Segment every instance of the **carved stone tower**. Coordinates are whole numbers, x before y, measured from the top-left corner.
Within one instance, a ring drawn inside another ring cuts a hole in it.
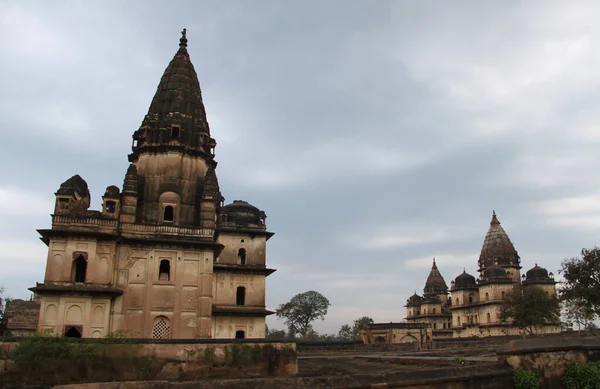
[[[266,231],[265,213],[244,202],[224,206],[216,173],[214,154],[216,142],[211,136],[198,79],[187,50],[187,36],[184,28],[177,52],[167,67],[140,127],[133,135],[132,151],[121,191],[115,186],[109,186],[104,193],[102,211],[89,211],[90,195],[86,182],[77,174],[62,184],[56,194],[56,204],[51,229],[38,231],[49,248],[45,280],[30,289],[41,296],[39,329],[52,330],[66,336],[102,337],[115,330],[126,330],[133,336],[147,338],[264,338],[265,316],[274,313],[265,309],[265,277],[275,271],[265,266],[266,240],[274,234]],[[228,259],[233,251],[244,260],[233,263]],[[223,261],[216,261],[222,252]]]

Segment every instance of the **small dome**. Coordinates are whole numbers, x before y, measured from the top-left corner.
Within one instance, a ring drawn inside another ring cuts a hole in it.
[[[103,197],[105,198],[118,199],[120,194],[120,189],[116,186],[112,185],[108,187],[107,186],[105,193]]]
[[[475,288],[478,286],[477,285],[475,277],[463,271],[463,273],[456,277],[454,281],[453,289],[455,290],[458,289],[462,289]]]
[[[551,276],[545,268],[539,267],[536,263],[533,268],[526,272],[525,283],[548,282],[555,282]]]
[[[419,305],[422,303],[423,299],[424,298],[416,294],[416,291],[415,294],[414,294],[407,299],[407,306],[410,306]]]
[[[265,224],[266,214],[262,211],[247,202],[240,200],[235,200],[233,203],[223,206],[220,211],[222,217],[220,221],[221,226],[232,227],[261,228],[265,229]]]
[[[483,279],[487,281],[492,280],[504,280],[509,278],[505,269],[502,268],[497,266],[492,266],[485,269],[482,274]]]

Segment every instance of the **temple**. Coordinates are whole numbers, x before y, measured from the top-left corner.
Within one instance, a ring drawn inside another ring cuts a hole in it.
[[[266,229],[266,213],[245,201],[237,200],[225,206],[217,178],[215,155],[216,141],[211,135],[198,78],[187,49],[188,40],[184,28],[177,52],[164,72],[141,126],[133,134],[132,150],[122,186],[109,185],[102,196],[102,210],[90,210],[90,193],[86,181],[76,174],[59,186],[50,229],[39,230],[42,241],[49,247],[44,282],[30,288],[40,300],[38,328],[71,337],[103,337],[116,331],[123,331],[140,338],[265,338],[265,316],[273,313],[265,308],[266,277],[276,270],[266,268],[266,243],[274,234]]]
[[[466,273],[466,269],[452,281],[449,290],[438,268],[435,259],[423,291],[423,296],[416,294],[408,298],[406,303],[407,313],[406,322],[411,323],[425,323],[431,326],[433,339],[448,338],[520,335],[522,330],[511,325],[511,321],[502,321],[501,310],[505,297],[515,290],[530,288],[539,288],[552,295],[556,294],[554,276],[545,269],[536,265],[521,276],[521,258],[497,217],[494,210],[488,230],[485,236],[478,262],[479,278]],[[536,330],[540,333],[551,333],[560,332],[560,323],[547,323]]]

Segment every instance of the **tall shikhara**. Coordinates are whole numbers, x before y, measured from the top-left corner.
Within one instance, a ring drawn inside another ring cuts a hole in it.
[[[51,229],[38,230],[49,249],[44,282],[30,289],[42,298],[38,329],[50,329],[65,336],[86,337],[102,337],[116,330],[128,331],[134,336],[149,338],[264,338],[265,316],[273,313],[265,308],[265,278],[275,270],[266,267],[266,242],[274,234],[266,230],[266,213],[239,199],[225,206],[216,174],[215,140],[211,135],[198,78],[187,49],[188,40],[184,29],[175,55],[165,70],[142,124],[133,134],[132,150],[122,189],[112,185],[106,188],[101,211],[89,210],[90,194],[86,181],[77,174],[64,182],[56,193],[56,202]]]

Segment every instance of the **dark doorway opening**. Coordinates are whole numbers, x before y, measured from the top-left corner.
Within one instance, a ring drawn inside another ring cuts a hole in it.
[[[82,336],[81,332],[81,328],[75,327],[68,327],[65,332],[64,335],[65,337],[76,338],[81,338]]]
[[[239,286],[241,287],[237,287],[236,296],[236,305],[245,305],[245,287]]]
[[[240,248],[238,252],[238,256],[240,264],[244,265],[245,263],[246,265],[246,251],[244,248]]]
[[[160,261],[159,268],[159,280],[162,281],[169,281],[170,279],[170,261],[165,259],[164,259]]]
[[[164,209],[163,221],[168,222],[173,222],[174,220],[174,211],[173,207],[169,205],[170,206],[166,206]]]
[[[79,255],[75,260],[73,264],[74,271],[73,274],[73,281],[77,283],[81,283],[85,282],[86,279],[87,263],[86,259],[81,255]]]
[[[241,330],[237,330],[239,331],[236,331],[235,335],[235,339],[244,339],[245,337],[245,331]]]

